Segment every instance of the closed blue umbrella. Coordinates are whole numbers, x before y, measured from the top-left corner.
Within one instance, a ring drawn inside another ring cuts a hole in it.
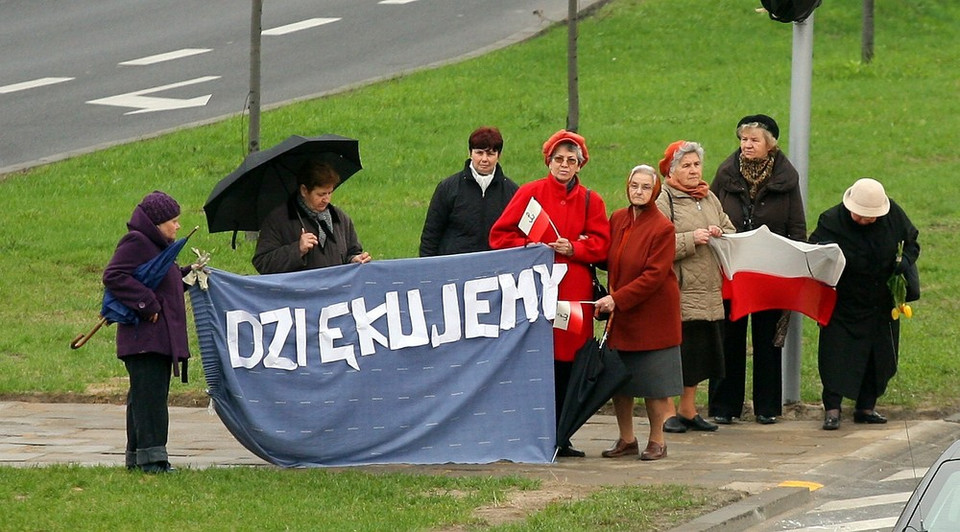
[[[135,278],[149,288],[154,289],[158,286],[188,240],[199,228],[195,227],[188,235],[174,242],[162,251],[157,256],[137,267],[133,274]],[[71,344],[71,348],[76,349],[84,345],[103,325],[115,323],[128,324],[136,324],[140,321],[137,312],[120,302],[109,290],[105,290],[100,313],[101,319],[90,332],[85,335],[78,335]]]

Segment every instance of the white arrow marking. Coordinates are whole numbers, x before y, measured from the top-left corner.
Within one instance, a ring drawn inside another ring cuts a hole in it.
[[[262,35],[267,36],[272,36],[283,35],[303,30],[334,22],[341,20],[341,18],[314,18],[290,24],[267,30],[262,30]]]
[[[122,62],[118,65],[127,66],[144,66],[162,62],[205,53],[212,51],[211,49],[200,49],[187,48],[160,54]]]
[[[160,111],[181,109],[193,107],[200,107],[206,105],[212,94],[189,99],[181,99],[144,96],[148,94],[191,85],[219,79],[221,76],[205,76],[199,78],[129,93],[89,101],[85,103],[92,104],[135,108],[136,110],[125,113],[126,115]]]
[[[0,94],[6,94],[38,87],[46,86],[73,80],[76,78],[68,77],[48,77],[4,86],[0,86]]]

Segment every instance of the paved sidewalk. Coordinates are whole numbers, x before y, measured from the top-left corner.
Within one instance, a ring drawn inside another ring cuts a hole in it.
[[[722,427],[715,433],[667,434],[668,458],[657,462],[642,462],[631,458],[603,459],[599,454],[618,437],[614,417],[595,415],[574,437],[574,445],[588,453],[585,459],[562,459],[556,464],[524,464],[502,463],[479,465],[450,464],[435,466],[394,465],[363,467],[375,471],[406,471],[435,474],[501,474],[522,475],[553,482],[590,486],[675,483],[741,491],[753,496],[684,526],[684,530],[733,530],[745,528],[743,519],[763,519],[805,503],[809,497],[808,488],[783,486],[810,483],[825,485],[846,479],[859,462],[890,460],[892,465],[907,452],[908,438],[914,452],[924,450],[935,455],[960,436],[960,425],[955,420],[893,421],[885,425],[855,425],[845,418],[839,431],[821,431],[819,420],[783,420],[767,427],[748,421]],[[125,438],[125,408],[119,405],[0,402],[0,466],[33,466],[58,463],[123,466]],[[237,443],[212,411],[204,408],[170,407],[171,420],[168,450],[173,464],[181,468],[204,468],[214,466],[269,466]],[[638,434],[642,439],[646,427],[638,427]]]

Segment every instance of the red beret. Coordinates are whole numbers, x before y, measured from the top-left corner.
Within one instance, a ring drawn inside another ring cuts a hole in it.
[[[549,165],[551,155],[558,144],[562,142],[571,142],[579,146],[582,153],[583,160],[579,167],[585,166],[589,158],[587,147],[584,137],[572,132],[562,129],[551,136],[543,145],[543,152],[545,159],[545,164]]]
[[[666,149],[664,153],[664,158],[659,161],[659,171],[663,177],[667,177],[676,151],[687,141],[684,140],[679,140],[670,144]]]

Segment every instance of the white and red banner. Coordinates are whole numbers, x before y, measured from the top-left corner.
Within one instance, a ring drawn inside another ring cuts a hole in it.
[[[801,312],[824,326],[828,323],[836,302],[836,286],[845,265],[845,257],[837,244],[818,245],[791,240],[771,232],[765,225],[757,229],[743,233],[727,234],[719,238],[711,238],[709,243],[716,255],[724,276],[723,297],[730,300],[731,309],[730,318],[734,320],[760,310],[781,309]]]

